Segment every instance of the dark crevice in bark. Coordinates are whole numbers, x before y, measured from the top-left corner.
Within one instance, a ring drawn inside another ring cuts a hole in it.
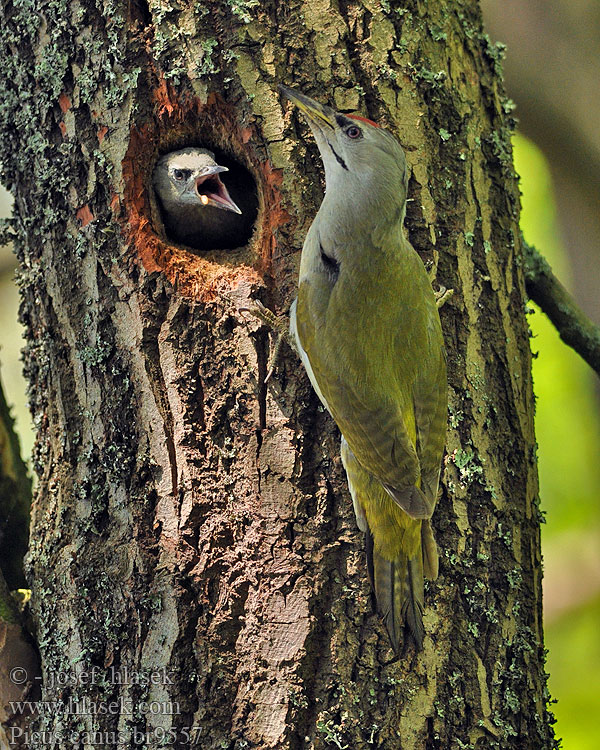
[[[363,7],[351,6],[348,0],[340,0],[339,7],[340,13],[350,30],[352,15],[356,28],[361,28],[361,39],[352,34],[345,35],[345,43],[354,79],[363,92],[367,115],[371,119],[377,121],[378,114],[381,110],[381,102],[374,91],[372,78],[370,74],[365,68],[362,62],[362,55],[364,55],[364,46],[367,42],[370,34],[369,27],[373,17],[372,13]]]
[[[406,206],[406,220],[405,224],[407,229],[409,240],[422,259],[428,266],[433,263],[432,246],[428,225],[423,214],[421,203],[421,193],[423,187],[411,173],[408,184],[408,198]],[[444,278],[443,282],[446,286],[447,282]],[[436,280],[438,284],[442,282]]]
[[[130,17],[133,23],[138,22],[143,27],[147,27],[151,25],[152,21],[152,14],[149,5],[148,0],[129,0],[129,9]]]
[[[156,405],[162,416],[166,446],[168,451],[171,475],[171,493],[176,497],[178,490],[178,479],[177,460],[173,435],[173,419],[166,391],[167,387],[162,370],[158,338],[160,333],[162,321],[156,318],[151,326],[145,328],[141,344],[141,348],[144,358],[144,364],[153,393]],[[163,314],[166,313],[167,298],[163,296]]]
[[[259,433],[266,428],[267,424],[266,420],[267,406],[266,402],[268,385],[265,381],[267,374],[269,358],[269,336],[268,332],[259,330],[253,337],[254,338],[257,358],[257,395],[259,410]],[[273,340],[273,346],[276,346]]]
[[[441,746],[435,732],[434,726],[434,722],[432,717],[427,717],[427,735],[425,741],[425,750],[439,750]]]

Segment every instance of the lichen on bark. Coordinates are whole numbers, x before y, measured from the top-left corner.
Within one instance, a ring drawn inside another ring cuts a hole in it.
[[[96,730],[142,735],[150,748],[169,738],[182,747],[189,727],[202,748],[396,747],[412,748],[552,748],[554,743],[546,702],[541,615],[539,527],[529,351],[518,223],[518,197],[496,50],[483,34],[477,3],[298,2],[108,3],[3,0],[0,132],[4,180],[15,192],[23,320],[29,333],[25,359],[38,435],[34,460],[39,482],[34,506],[30,574],[48,700],[86,697],[96,705],[125,697],[136,709],[116,715],[43,715],[38,725],[52,734],[65,727],[86,739]],[[433,521],[442,555],[440,579],[426,591],[426,649],[393,664],[384,628],[373,610],[362,551],[338,454],[338,435],[289,350],[276,377],[265,387],[267,333],[238,312],[254,296],[283,313],[293,298],[301,243],[322,196],[322,172],[314,143],[278,97],[276,83],[284,81],[342,109],[357,109],[399,135],[411,169],[407,231],[412,243],[455,298],[441,311],[449,362],[450,425],[442,498]],[[206,138],[243,161],[256,179],[261,208],[253,241],[240,251],[197,257],[161,235],[150,186],[151,165],[160,151]],[[169,677],[153,685],[122,684],[110,678],[124,669]],[[104,681],[57,686],[53,676],[97,668]],[[143,712],[143,700],[177,704],[177,712]]]

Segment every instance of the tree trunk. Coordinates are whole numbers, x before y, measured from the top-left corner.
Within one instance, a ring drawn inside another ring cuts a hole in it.
[[[34,459],[39,478],[33,513],[29,568],[44,674],[44,700],[64,700],[66,708],[43,711],[30,747],[99,747],[121,740],[125,747],[279,748],[554,748],[543,666],[539,524],[530,362],[518,222],[519,205],[497,51],[483,34],[476,0],[453,2],[259,3],[254,0],[187,4],[57,2],[21,3],[4,0],[2,73],[5,91],[1,127],[4,179],[14,190],[23,320],[29,332],[25,360],[38,436]],[[293,300],[302,241],[322,197],[322,171],[314,141],[276,93],[280,81],[345,111],[357,110],[393,130],[404,145],[412,172],[406,225],[411,241],[455,297],[441,311],[448,353],[450,426],[442,497],[433,520],[441,556],[441,576],[426,591],[424,652],[409,651],[395,663],[382,622],[373,607],[363,551],[339,457],[339,434],[315,396],[295,355],[287,348],[274,378],[265,385],[269,333],[239,310],[253,297],[282,314]],[[242,248],[197,255],[167,240],[151,185],[152,166],[159,154],[190,144],[209,146],[255,183],[260,205],[253,238]]]

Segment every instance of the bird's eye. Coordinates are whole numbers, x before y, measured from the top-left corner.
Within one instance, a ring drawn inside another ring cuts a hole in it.
[[[356,139],[362,136],[362,131],[357,125],[352,125],[347,128],[345,132],[348,137],[352,139]]]
[[[185,170],[177,169],[176,168],[173,172],[174,179],[180,181],[185,179]]]

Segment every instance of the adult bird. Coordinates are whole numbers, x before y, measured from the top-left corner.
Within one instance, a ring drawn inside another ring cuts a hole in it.
[[[250,181],[243,173],[242,184],[236,178],[226,185],[220,175],[229,171],[228,167],[219,165],[212,152],[204,148],[188,147],[164,155],[157,161],[153,174],[153,184],[161,205],[164,224],[168,237],[193,248],[201,250],[236,248],[244,244],[249,239],[256,214],[256,196]]]
[[[326,194],[305,239],[301,257],[298,294],[291,308],[290,330],[315,391],[341,430],[341,452],[359,528],[365,532],[369,575],[394,649],[400,652],[406,627],[418,650],[422,647],[424,633],[423,619],[424,575],[434,580],[438,572],[438,556],[430,521],[437,499],[447,420],[446,360],[436,298],[422,260],[404,236],[403,225],[407,195],[408,173],[404,152],[394,136],[366,119],[342,114],[282,85],[283,94],[303,112],[314,135],[325,167]]]

